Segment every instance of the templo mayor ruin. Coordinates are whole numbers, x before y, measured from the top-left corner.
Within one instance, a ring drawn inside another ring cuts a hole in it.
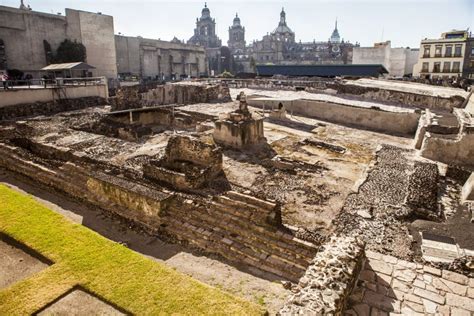
[[[258,41],[245,41],[244,12],[235,15],[226,48],[216,32],[216,22],[206,4],[187,43],[114,34],[113,16],[70,9],[63,15],[35,12],[21,1],[20,9],[0,5],[0,59],[2,82],[0,86],[0,315],[150,315],[154,314],[219,315],[474,315],[474,98],[470,81],[443,83],[389,77],[383,64],[351,65],[353,44],[342,39],[337,20],[328,41],[298,42],[290,25],[295,16],[282,9],[276,28]],[[209,75],[227,70],[230,62],[242,72],[249,72],[254,65],[260,70],[251,78]],[[70,50],[85,58],[73,62],[61,59]],[[465,60],[474,60],[474,51]],[[23,73],[16,78],[14,69]]]

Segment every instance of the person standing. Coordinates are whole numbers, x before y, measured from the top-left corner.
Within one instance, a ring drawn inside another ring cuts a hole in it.
[[[2,72],[0,74],[0,81],[2,82],[4,90],[8,90],[8,76]]]

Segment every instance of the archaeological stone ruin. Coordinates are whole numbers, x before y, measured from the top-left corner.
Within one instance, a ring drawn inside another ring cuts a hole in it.
[[[465,90],[396,81],[365,79],[199,79],[173,83],[149,83],[120,87],[113,97],[85,90],[73,97],[22,103],[0,101],[0,170],[20,182],[44,187],[51,195],[71,199],[124,225],[123,231],[137,231],[166,245],[181,245],[187,252],[200,254],[185,265],[188,270],[211,259],[227,265],[227,269],[254,277],[266,285],[269,313],[283,315],[355,315],[404,314],[473,315],[474,308],[474,97]],[[153,253],[154,244],[151,240],[143,254]],[[230,276],[223,274],[212,278],[226,280]]]

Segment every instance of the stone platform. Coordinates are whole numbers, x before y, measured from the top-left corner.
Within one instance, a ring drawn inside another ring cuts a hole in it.
[[[350,303],[347,307],[346,315],[454,315],[474,315],[474,279],[460,274],[402,260],[375,252],[366,251],[367,260],[364,268],[359,277],[358,285],[349,299]]]

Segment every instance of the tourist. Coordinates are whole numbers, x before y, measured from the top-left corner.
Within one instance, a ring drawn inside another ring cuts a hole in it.
[[[9,89],[8,86],[8,79],[9,79],[7,75],[8,74],[6,74],[2,72],[0,72],[0,81],[2,82],[4,90],[8,90]]]

